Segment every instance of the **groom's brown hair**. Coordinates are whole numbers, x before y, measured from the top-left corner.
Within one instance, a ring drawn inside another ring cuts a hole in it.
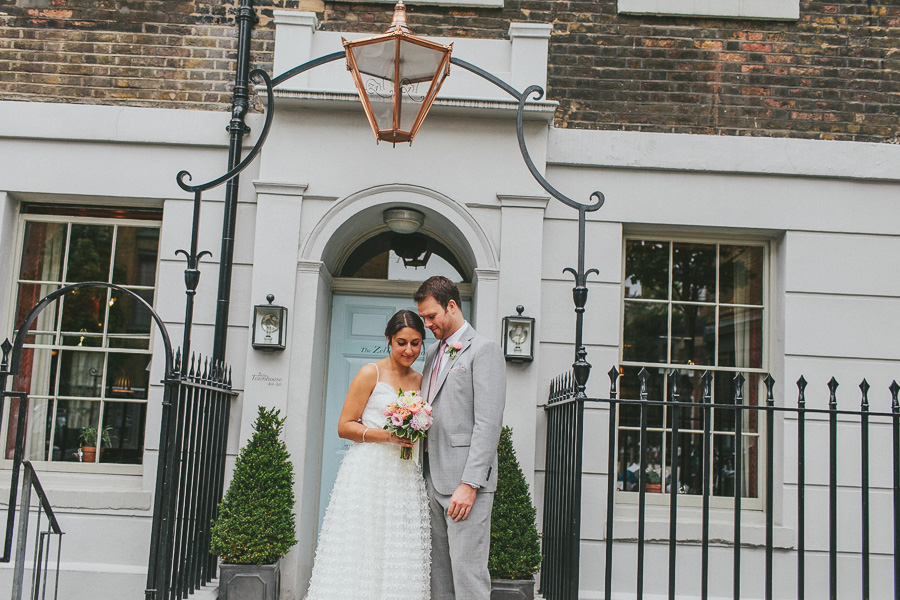
[[[450,300],[454,301],[458,308],[462,308],[460,293],[456,284],[447,278],[442,276],[437,275],[431,277],[422,283],[414,294],[413,298],[416,303],[420,303],[429,297],[433,298],[446,310]]]

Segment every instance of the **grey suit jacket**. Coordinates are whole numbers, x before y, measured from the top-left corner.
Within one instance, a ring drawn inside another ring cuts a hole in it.
[[[429,466],[434,487],[441,494],[450,495],[463,481],[480,485],[484,491],[492,492],[496,490],[497,465],[497,450],[502,424],[506,387],[506,365],[501,349],[497,343],[479,334],[469,324],[460,341],[463,346],[452,359],[448,358],[436,382],[437,392],[432,401],[434,422],[428,433]],[[424,393],[427,397],[432,367],[439,347],[436,342],[427,352],[423,375]]]

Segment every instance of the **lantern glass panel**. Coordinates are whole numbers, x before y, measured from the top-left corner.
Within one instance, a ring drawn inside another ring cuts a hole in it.
[[[445,53],[442,51],[420,46],[411,42],[402,42],[400,48],[400,84],[401,94],[399,110],[399,130],[407,132],[411,131],[424,101],[427,96],[436,73],[439,69]]]
[[[393,125],[393,85],[395,49],[394,40],[389,39],[384,41],[352,47],[351,50],[359,72],[363,88],[366,93],[378,130],[392,129]]]

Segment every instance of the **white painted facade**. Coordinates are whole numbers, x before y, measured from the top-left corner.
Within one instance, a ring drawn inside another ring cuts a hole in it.
[[[239,396],[233,408],[228,450],[232,458],[249,435],[258,404],[279,407],[287,417],[286,434],[295,469],[299,544],[284,561],[283,598],[301,598],[311,570],[317,522],[322,439],[335,433],[322,430],[332,296],[337,291],[379,295],[409,294],[415,286],[390,282],[350,283],[335,277],[348,252],[361,241],[383,230],[382,210],[401,204],[425,213],[424,231],[456,251],[471,278],[473,325],[498,339],[502,319],[522,303],[537,320],[538,346],[533,364],[509,364],[506,422],[514,428],[518,456],[541,509],[545,436],[542,406],[552,377],[569,369],[574,357],[573,281],[562,269],[576,265],[577,213],[548,196],[531,177],[518,151],[512,99],[473,75],[455,67],[413,146],[375,145],[342,60],[285,83],[277,94],[274,126],[260,157],[241,175],[227,358]],[[824,384],[832,375],[842,382],[841,399],[857,404],[856,383],[866,376],[881,410],[888,408],[886,387],[900,375],[900,282],[900,145],[553,129],[553,102],[538,102],[527,111],[526,133],[531,156],[550,181],[573,199],[587,202],[594,189],[605,193],[606,205],[588,216],[586,266],[601,271],[590,279],[584,335],[593,369],[587,392],[595,398],[607,395],[606,371],[621,359],[624,235],[764,241],[768,258],[767,366],[778,382],[778,403],[796,399],[794,383],[802,373],[810,382],[809,403],[825,403]],[[227,154],[227,114],[220,113],[0,101],[0,281],[14,282],[20,204],[32,201],[162,207],[156,308],[179,341],[184,308],[183,262],[173,251],[190,246],[191,198],[175,184],[175,173],[186,168],[198,183],[222,174]],[[162,390],[162,343],[154,344],[144,466],[125,473],[38,470],[64,530],[60,597],[68,600],[138,598],[144,590]],[[606,410],[587,410],[581,597],[601,599],[606,475]],[[509,41],[454,40],[454,55],[493,72],[519,89],[546,82],[548,27],[512,26]],[[195,313],[194,348],[211,349],[224,187],[204,194],[199,248],[214,253],[203,260]],[[277,13],[275,74],[315,57],[341,50],[340,34],[316,32],[314,14]],[[289,309],[287,349],[279,354],[250,349],[250,312],[271,293]],[[789,422],[776,449],[776,505],[795,507],[794,452]],[[889,503],[889,461],[873,463],[873,503]],[[792,508],[777,509],[776,546],[790,550],[794,542]],[[874,570],[889,569],[890,537],[873,529]],[[758,597],[761,583],[753,551],[747,551],[747,597]],[[762,540],[762,512],[747,509],[745,540]],[[0,298],[5,331],[12,332],[13,285]],[[621,572],[632,572],[633,552],[622,542],[617,559]],[[697,534],[698,510],[686,507],[682,531]],[[691,545],[679,559],[686,573],[699,573]],[[665,513],[647,527],[651,537],[666,538]],[[623,503],[617,531],[630,538],[629,506]],[[664,573],[665,546],[654,546],[650,555]],[[253,114],[248,147],[262,127],[262,115]],[[793,572],[785,565],[776,585],[793,586]],[[810,559],[811,574],[827,569],[827,557]],[[252,376],[261,372],[281,384],[273,387]],[[10,580],[9,565],[2,565],[0,589]],[[696,592],[691,581],[679,581],[686,597]],[[730,581],[727,557],[715,567]],[[648,593],[663,593],[662,580],[648,585]],[[810,591],[827,581],[810,575]],[[849,466],[842,484],[856,485]],[[849,441],[847,461],[857,460]],[[817,533],[811,547],[826,545]]]

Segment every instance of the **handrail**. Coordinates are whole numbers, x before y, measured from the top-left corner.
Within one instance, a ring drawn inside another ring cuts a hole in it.
[[[48,570],[45,566],[45,560],[49,561],[50,543],[45,539],[50,535],[58,535],[56,569],[53,598],[57,598],[59,583],[59,567],[61,556],[61,537],[63,533],[47,496],[32,463],[24,459],[21,464],[24,468],[22,490],[19,507],[19,520],[11,596],[10,600],[21,600],[24,588],[25,562],[32,491],[37,493],[41,508],[48,521],[47,531],[41,531],[41,513],[38,514],[36,527],[37,535],[33,560],[31,592],[30,598],[46,598]]]
[[[48,498],[31,461],[27,460],[23,460],[22,464],[26,471],[30,470],[32,478],[31,484],[37,494],[50,526],[54,534],[62,535],[63,533]]]

